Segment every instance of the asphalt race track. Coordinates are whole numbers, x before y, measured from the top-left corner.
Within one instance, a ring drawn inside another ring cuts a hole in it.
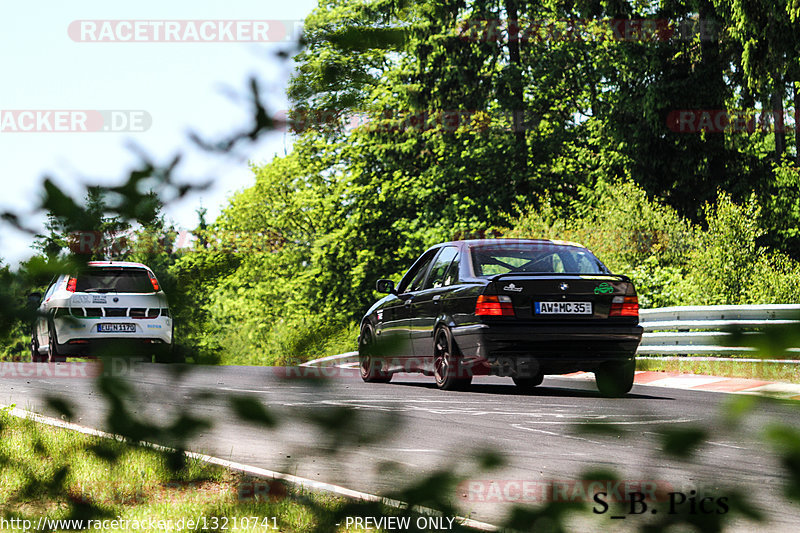
[[[771,521],[761,531],[796,531],[800,522],[800,507],[790,505],[782,494],[786,474],[759,435],[768,424],[778,422],[800,428],[800,403],[763,403],[739,427],[725,421],[723,407],[735,395],[638,386],[624,399],[602,399],[591,383],[551,376],[532,395],[519,394],[508,378],[478,378],[469,392],[440,392],[428,377],[402,377],[389,384],[366,384],[354,375],[327,379],[299,379],[292,370],[257,367],[190,367],[140,363],[115,369],[133,385],[130,397],[135,412],[144,419],[166,424],[182,411],[213,420],[213,427],[199,434],[189,446],[194,451],[374,494],[397,497],[399,488],[443,469],[453,470],[464,478],[455,495],[460,514],[484,522],[499,524],[515,503],[538,505],[544,499],[581,499],[581,486],[572,482],[589,469],[611,469],[634,490],[699,491],[715,499],[707,508],[717,513],[716,499],[726,496],[729,487],[743,487],[748,502],[768,511]],[[72,422],[105,430],[108,408],[93,379],[54,373],[36,377],[5,369],[0,380],[0,403],[56,416],[45,404],[47,395],[59,396],[74,404],[76,415]],[[660,443],[663,429],[696,428],[713,429],[713,437],[698,449],[693,462],[667,456]],[[229,404],[231,396],[258,398],[280,422],[272,429],[238,420]],[[614,520],[615,506],[602,515],[593,515],[591,509],[600,507],[588,497],[586,517],[599,530],[631,526],[649,516],[653,508],[667,513],[668,504],[662,495],[645,513]],[[507,464],[489,472],[480,469],[476,457],[487,451],[503,456]],[[579,425],[585,422],[607,431],[581,431]],[[752,523],[738,522],[741,530],[753,529]]]

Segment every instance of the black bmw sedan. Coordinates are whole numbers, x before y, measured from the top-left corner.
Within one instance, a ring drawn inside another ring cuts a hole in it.
[[[469,385],[474,375],[510,376],[518,387],[526,390],[541,384],[544,375],[586,371],[594,373],[600,394],[611,397],[624,396],[632,387],[635,368],[635,352],[641,340],[642,327],[638,325],[638,298],[633,284],[628,277],[614,274],[586,248],[574,243],[545,240],[490,239],[447,242],[432,247],[419,257],[396,286],[391,280],[377,280],[377,291],[388,294],[369,309],[362,321],[359,339],[360,374],[366,382],[388,382],[396,372],[420,372],[434,377],[440,389],[462,389]]]

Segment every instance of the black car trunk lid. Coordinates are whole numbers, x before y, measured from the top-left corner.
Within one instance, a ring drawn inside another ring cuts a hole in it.
[[[613,298],[617,296],[635,295],[634,289],[628,278],[620,275],[531,273],[508,273],[492,277],[484,293],[510,297],[514,309],[516,318],[522,320],[549,321],[582,321],[608,318]]]

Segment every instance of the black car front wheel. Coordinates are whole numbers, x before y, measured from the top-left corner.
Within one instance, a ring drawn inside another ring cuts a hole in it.
[[[364,324],[359,339],[359,362],[360,374],[363,381],[370,383],[388,383],[393,376],[389,373],[383,371],[381,358],[375,356],[375,339],[373,330],[371,324]]]
[[[610,362],[603,365],[595,371],[595,379],[598,389],[603,396],[612,398],[621,397],[627,394],[632,388],[634,382],[635,368],[635,360],[620,362]]]
[[[434,375],[437,387],[444,390],[462,390],[466,388],[470,385],[473,376],[464,368],[460,364],[456,347],[453,341],[451,333],[448,329],[443,327],[437,330],[434,345]]]
[[[36,333],[34,331],[31,336],[30,350],[31,352],[31,361],[35,363],[42,362],[47,362],[47,356],[42,355],[39,351],[39,344]]]

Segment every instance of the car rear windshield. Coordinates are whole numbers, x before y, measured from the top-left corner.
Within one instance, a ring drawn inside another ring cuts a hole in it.
[[[502,274],[518,272],[525,273],[568,273],[591,274],[609,274],[609,270],[585,248],[565,245],[529,243],[520,244],[492,245],[473,246],[471,252],[475,274],[480,277],[486,277]]]
[[[96,292],[141,293],[151,293],[155,292],[148,272],[141,268],[93,268],[79,274],[77,278],[76,292]]]

